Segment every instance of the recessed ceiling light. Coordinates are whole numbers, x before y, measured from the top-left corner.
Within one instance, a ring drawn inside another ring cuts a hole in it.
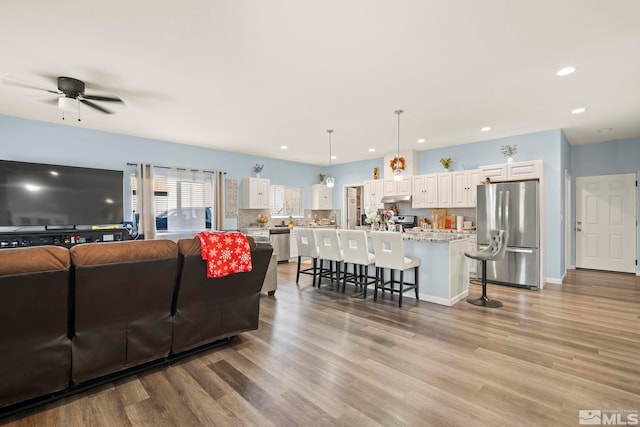
[[[610,132],[614,129],[612,128],[601,128],[603,129],[599,129],[597,132],[601,133],[605,133]]]
[[[371,152],[375,152],[375,148],[369,148],[369,150],[367,151]]]
[[[426,141],[426,139],[422,138],[420,139],[419,140],[418,138],[417,143],[425,143]]]
[[[288,148],[288,146],[284,145],[280,146],[280,149],[283,150],[287,150]]]
[[[557,76],[564,76],[569,75],[576,71],[576,68],[571,66],[568,66],[564,67],[558,71],[557,72]]]
[[[571,111],[572,114],[580,114],[585,112],[586,110],[586,108],[580,107],[581,108],[576,108]]]
[[[491,130],[491,127],[487,127],[489,126],[481,128],[482,133],[483,132],[487,132]]]
[[[334,155],[333,156],[332,154],[331,159],[335,159],[338,157]]]

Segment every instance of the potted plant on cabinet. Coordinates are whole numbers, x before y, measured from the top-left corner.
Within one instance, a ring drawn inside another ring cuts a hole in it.
[[[446,157],[448,158],[441,158],[440,161],[443,167],[445,172],[448,172],[450,167],[452,163],[452,158],[450,157]]]

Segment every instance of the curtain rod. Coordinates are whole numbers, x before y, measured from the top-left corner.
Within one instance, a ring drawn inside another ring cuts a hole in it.
[[[186,171],[186,170],[198,172],[201,170],[197,169],[194,169],[182,168],[165,166],[151,165],[149,166],[151,166],[159,168],[168,169],[173,169],[182,170]],[[127,162],[126,165],[129,166],[138,166],[138,163]],[[212,171],[204,170],[201,172],[215,173],[218,171]],[[227,174],[227,172],[223,171],[222,172],[223,174]]]

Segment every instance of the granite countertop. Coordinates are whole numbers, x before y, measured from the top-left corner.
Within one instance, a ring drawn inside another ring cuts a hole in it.
[[[403,236],[404,240],[419,241],[441,243],[466,239],[469,238],[461,233],[444,233],[434,232],[412,231],[404,231]]]

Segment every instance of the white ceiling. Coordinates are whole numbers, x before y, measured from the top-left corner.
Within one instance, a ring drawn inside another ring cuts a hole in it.
[[[327,128],[333,128],[333,164],[381,157],[397,148],[397,118],[393,110],[405,109],[401,119],[401,150],[436,148],[552,129],[562,129],[572,145],[640,137],[640,0],[331,0],[315,1],[293,0],[109,0],[0,0],[0,79],[0,114],[320,165],[329,164]],[[63,123],[58,107],[41,101],[55,100],[55,95],[5,83],[18,79],[55,90],[55,76],[69,76],[86,81],[88,94],[110,94],[123,98],[125,107],[100,104],[115,111],[111,116],[82,108],[80,124],[68,115]],[[570,76],[556,77],[556,71],[569,64],[578,69]],[[569,114],[576,107],[588,108],[582,115]],[[479,132],[482,126],[492,126],[491,132]]]

